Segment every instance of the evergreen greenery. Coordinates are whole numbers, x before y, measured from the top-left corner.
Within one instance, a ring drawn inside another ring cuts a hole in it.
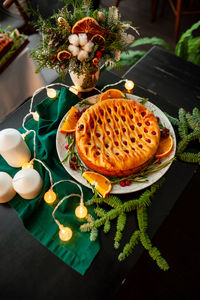
[[[137,214],[138,225],[138,229],[135,230],[131,236],[129,241],[124,247],[122,251],[118,257],[119,261],[122,261],[132,253],[136,244],[140,241],[149,254],[156,262],[159,267],[163,270],[168,270],[169,267],[166,261],[161,255],[159,251],[156,247],[153,247],[150,239],[147,233],[148,222],[147,213],[147,208],[151,203],[151,199],[154,195],[157,190],[163,183],[163,179],[152,185],[149,190],[145,190],[139,198],[123,202],[119,198],[115,196],[109,196],[105,198],[99,197],[96,192],[93,197],[85,204],[90,205],[96,204],[96,208],[94,210],[98,218],[95,220],[90,217],[89,215],[88,222],[80,226],[81,231],[86,232],[90,232],[90,239],[94,241],[94,237],[97,237],[97,228],[103,227],[104,233],[108,233],[111,228],[111,221],[116,219],[116,231],[114,239],[114,248],[117,249],[119,248],[122,237],[123,232],[125,228],[127,219],[127,214],[136,210]],[[110,208],[106,211],[106,206]]]
[[[171,117],[170,115],[166,114],[169,119],[174,126],[177,126],[179,135],[180,136],[180,140],[177,146],[177,151],[176,156],[181,160],[185,162],[196,163],[200,164],[200,152],[195,153],[189,152],[187,150],[192,144],[193,141],[197,142],[199,145],[200,141],[200,112],[198,108],[194,108],[192,112],[192,113],[187,112],[182,108],[180,108],[178,114],[178,118]]]

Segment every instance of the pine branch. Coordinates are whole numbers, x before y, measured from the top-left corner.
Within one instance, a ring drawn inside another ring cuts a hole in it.
[[[114,248],[117,249],[119,248],[120,242],[122,238],[122,233],[125,227],[126,223],[127,217],[125,213],[121,213],[118,217],[117,222],[117,229],[116,234],[114,240]]]
[[[142,207],[141,207],[137,209],[137,215],[138,223],[140,231],[141,232],[145,232],[147,228],[148,224],[148,219],[147,212],[146,208]]]
[[[135,245],[139,242],[140,232],[139,230],[136,230],[132,235],[130,239],[129,243],[128,243],[124,246],[123,251],[119,254],[118,259],[120,261],[121,261],[128,257],[133,252]]]
[[[109,219],[107,218],[104,225],[104,233],[108,233],[110,231],[111,225]]]
[[[98,207],[95,208],[94,211],[98,217],[104,217],[106,215],[106,211],[98,206]]]
[[[149,255],[155,260],[160,269],[164,270],[164,271],[169,269],[169,266],[167,262],[161,255],[160,251],[155,247],[153,247],[150,239],[147,233],[146,232],[148,224],[147,219],[148,219],[147,215],[147,211],[146,208],[141,208],[137,210],[137,213],[138,223],[140,231],[140,240],[145,249],[148,250]]]
[[[198,131],[194,131],[182,139],[179,143],[177,147],[177,154],[180,154],[181,153],[186,149],[190,142],[196,139],[199,139],[200,137],[200,132]]]
[[[173,117],[166,113],[165,114],[169,120],[172,124],[172,125],[179,126],[179,120],[178,119]]]
[[[160,269],[163,269],[161,270],[165,271],[169,269],[169,266],[166,260],[162,257],[160,252],[156,247],[152,247],[149,251],[149,255],[151,256],[153,260],[155,260]]]
[[[189,113],[188,114],[187,112],[186,117],[188,124],[192,130],[197,131],[195,130],[200,130],[200,123],[198,123],[194,117],[194,116]]]
[[[146,232],[148,224],[147,219],[147,212],[146,207],[150,205],[151,201],[150,200],[154,195],[157,190],[161,185],[165,179],[162,179],[152,185],[150,189],[143,192],[141,196],[137,199],[130,200],[124,203],[116,196],[110,196],[106,198],[98,197],[96,193],[87,203],[88,205],[96,204],[97,206],[94,210],[98,217],[98,219],[88,218],[88,222],[80,226],[80,230],[84,232],[91,232],[90,236],[90,240],[95,240],[99,231],[95,231],[100,227],[103,226],[104,233],[109,233],[111,226],[111,221],[117,218],[117,224],[116,233],[114,239],[114,248],[117,249],[119,248],[122,237],[123,232],[126,226],[127,214],[128,213],[136,209],[137,211],[139,230],[136,230],[132,235],[128,243],[124,246],[123,251],[119,254],[118,258],[120,261],[123,260],[131,254],[135,246],[138,242],[140,240],[142,244],[148,251],[152,249],[152,245],[150,240]],[[101,204],[105,204],[111,208],[107,211],[100,207]]]
[[[182,139],[186,137],[188,133],[188,130],[187,123],[185,115],[186,113],[184,109],[182,108],[180,108],[179,111],[179,124],[178,129],[180,136]]]
[[[193,113],[192,113],[197,122],[200,124],[200,112],[198,108],[194,108],[193,111]]]
[[[179,153],[178,156],[182,161],[190,163],[198,163],[200,166],[200,152],[198,153],[182,152],[184,153]]]

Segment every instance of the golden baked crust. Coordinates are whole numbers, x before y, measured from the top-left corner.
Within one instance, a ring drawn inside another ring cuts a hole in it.
[[[148,165],[153,158],[158,148],[160,137],[160,131],[157,120],[153,114],[143,105],[132,100],[122,99],[110,99],[97,103],[86,110],[79,119],[76,126],[76,143],[78,154],[87,167],[95,171],[108,176],[125,176],[139,171]]]

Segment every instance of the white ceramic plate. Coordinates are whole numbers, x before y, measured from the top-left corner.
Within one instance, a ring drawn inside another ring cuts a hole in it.
[[[161,178],[165,174],[169,168],[171,163],[164,168],[159,171],[152,173],[147,176],[148,180],[140,183],[136,182],[131,183],[129,186],[121,187],[120,184],[115,184],[111,190],[111,194],[122,194],[129,193],[141,190],[151,185]],[[171,135],[172,135],[174,142],[174,146],[172,151],[169,156],[162,160],[162,162],[169,160],[175,156],[176,146],[176,140],[175,133],[172,126],[170,122],[163,112],[159,108],[150,102],[148,100],[144,105],[151,111],[153,112],[155,116],[159,118],[163,126],[169,129]],[[58,128],[56,139],[56,146],[58,155],[61,162],[63,161],[66,155],[66,151],[65,147],[67,143],[66,139],[65,134],[59,132],[61,126],[66,117],[67,113],[66,113],[61,122]],[[62,163],[63,166],[72,177],[80,183],[89,188],[91,187],[88,183],[82,176],[80,171],[76,171],[70,168],[68,163]],[[126,98],[134,100],[139,102],[141,98],[137,96],[128,94],[127,93]],[[94,96],[85,99],[93,103],[95,103],[99,97],[98,94],[94,100]],[[74,107],[80,108],[78,104]]]

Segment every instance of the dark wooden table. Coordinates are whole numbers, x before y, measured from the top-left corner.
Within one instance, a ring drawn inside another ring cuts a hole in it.
[[[118,262],[117,258],[120,250],[116,251],[113,247],[113,239],[115,231],[115,224],[108,235],[101,234],[101,249],[86,274],[82,276],[69,267],[31,236],[26,230],[14,210],[7,204],[0,206],[0,272],[1,276],[0,285],[0,299],[75,299],[99,300],[114,299],[146,299],[147,295],[151,299],[168,299],[174,295],[176,299],[185,299],[194,283],[198,288],[198,277],[196,277],[199,265],[198,227],[199,196],[195,196],[198,190],[199,172],[198,166],[176,161],[171,167],[165,176],[165,182],[154,198],[151,206],[148,210],[149,214],[149,226],[148,233],[153,239],[153,244],[157,246],[170,265],[170,271],[164,272],[159,269],[149,256],[145,254],[143,248],[138,245],[132,255],[123,262]],[[155,47],[126,74],[126,78],[133,80],[136,84],[134,94],[145,97],[171,115],[176,116],[179,106],[191,111],[194,106],[200,107],[199,102],[200,91],[199,87],[200,69],[192,64],[185,62],[162,50]],[[23,117],[28,111],[29,102],[25,102],[19,109],[0,125],[0,130],[9,127],[20,128]],[[107,84],[116,82],[120,79],[114,74],[105,71],[101,76],[97,87],[101,88]],[[127,228],[124,233],[123,242],[128,241],[132,232],[137,227],[135,215],[133,213],[128,219]],[[35,104],[41,101],[44,95],[39,94]],[[132,193],[122,199],[130,199],[136,196]]]

